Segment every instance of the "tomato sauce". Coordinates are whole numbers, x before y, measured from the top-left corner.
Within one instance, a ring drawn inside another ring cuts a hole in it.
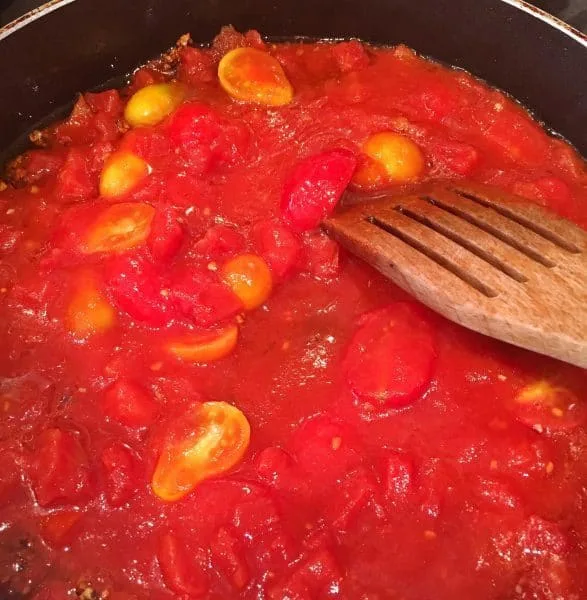
[[[0,597],[42,600],[207,598],[413,600],[578,600],[587,597],[587,373],[470,332],[428,311],[366,265],[347,254],[318,229],[321,218],[333,210],[346,187],[398,187],[414,182],[463,178],[503,187],[587,227],[587,184],[583,160],[564,142],[548,134],[515,102],[466,73],[437,65],[404,47],[372,48],[357,42],[268,44],[256,33],[225,28],[208,49],[193,48],[184,37],[172,52],[136,71],[125,89],[80,95],[68,119],[32,136],[38,145],[11,163],[0,197]]]

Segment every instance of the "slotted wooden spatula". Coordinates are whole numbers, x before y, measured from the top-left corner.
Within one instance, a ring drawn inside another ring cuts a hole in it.
[[[419,188],[408,195],[394,196],[387,192],[368,196],[347,194],[343,200],[341,211],[324,222],[323,227],[348,250],[366,261],[420,301],[449,319],[478,332],[582,367],[587,367],[587,233],[575,225],[536,205],[492,187],[456,183]]]

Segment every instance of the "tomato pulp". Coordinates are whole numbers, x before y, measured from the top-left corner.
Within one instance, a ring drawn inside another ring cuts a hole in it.
[[[68,598],[154,599],[183,598],[419,600],[578,600],[587,597],[587,379],[586,372],[469,332],[431,313],[366,265],[349,256],[318,228],[348,187],[367,189],[460,178],[502,186],[587,227],[587,181],[583,160],[566,143],[547,134],[519,105],[466,73],[434,64],[404,47],[373,48],[359,42],[266,44],[257,33],[224,28],[207,50],[182,41],[168,55],[136,71],[126,88],[80,95],[69,118],[33,135],[37,145],[9,165],[0,196],[0,596],[53,600]]]

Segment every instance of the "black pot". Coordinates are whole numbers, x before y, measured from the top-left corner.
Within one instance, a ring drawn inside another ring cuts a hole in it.
[[[191,32],[194,40],[208,42],[222,25],[231,23],[241,30],[255,28],[271,38],[302,36],[313,38],[337,38],[356,37],[378,44],[405,43],[424,54],[465,69],[518,98],[552,129],[565,137],[585,155],[587,149],[587,38],[559,21],[518,0],[337,0],[135,0],[128,2],[117,0],[55,0],[0,30],[0,164],[23,147],[26,133],[41,121],[68,105],[77,92],[100,87],[109,81],[119,79],[143,62],[170,47],[181,33]]]

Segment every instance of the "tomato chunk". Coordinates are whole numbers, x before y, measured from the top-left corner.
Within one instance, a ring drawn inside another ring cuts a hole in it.
[[[87,499],[91,494],[93,485],[88,457],[76,436],[73,432],[51,427],[40,434],[32,460],[30,474],[36,498],[40,506],[52,506],[60,504],[73,504]]]
[[[104,449],[101,456],[101,460],[105,479],[106,495],[109,504],[115,508],[122,505],[132,498],[137,488],[138,468],[137,460],[129,448],[125,445],[121,443],[113,443]]]
[[[133,318],[154,325],[163,325],[169,322],[173,317],[173,311],[167,298],[161,294],[161,275],[153,265],[142,256],[123,256],[113,259],[106,267],[106,282],[111,295],[119,307]]]
[[[401,407],[413,402],[424,391],[432,376],[435,354],[434,337],[429,325],[413,306],[403,303],[398,303],[363,315],[359,322],[359,327],[352,339],[345,358],[344,367],[348,384],[358,399],[375,407]]]
[[[351,152],[345,149],[333,149],[311,156],[301,161],[294,169],[286,181],[282,192],[281,203],[281,215],[297,232],[312,229],[318,226],[321,220],[332,212],[350,181],[356,166],[356,158]]]
[[[288,276],[294,269],[298,261],[301,248],[300,240],[286,227],[277,221],[270,220],[258,222],[255,226],[253,231],[257,244],[258,251],[265,260],[275,275],[280,278]]]
[[[124,425],[130,427],[145,427],[150,425],[155,421],[159,408],[157,403],[151,395],[143,388],[139,385],[127,379],[119,379],[110,387],[105,391],[103,399],[103,410],[110,417]]]
[[[188,414],[174,423],[163,443],[151,483],[154,494],[163,500],[171,502],[181,499],[203,480],[220,474],[230,469],[240,462],[249,444],[250,434],[250,426],[244,414],[237,408],[224,402],[206,402],[197,406]]]
[[[166,586],[180,597],[197,598],[202,596],[208,591],[208,579],[203,566],[182,542],[180,538],[174,533],[164,533],[159,540],[159,546],[157,554],[158,563]]]
[[[145,242],[149,235],[152,221],[156,211],[150,204],[129,202],[113,205],[103,210],[91,226],[86,235],[82,251],[86,254],[101,253],[105,252],[112,253],[125,251]]]
[[[218,279],[217,275],[207,271],[191,270],[186,269],[175,274],[171,280],[169,288],[169,300],[178,312],[188,318],[198,326],[207,327],[229,319],[241,311],[243,307],[242,303],[232,290]]]
[[[42,519],[41,524],[41,530],[42,536],[45,542],[54,548],[58,548],[62,547],[71,541],[76,526],[82,515],[79,511],[64,511],[52,514]]]
[[[172,117],[168,127],[168,134],[173,145],[185,159],[188,167],[197,174],[202,174],[222,165],[233,163],[244,151],[248,144],[249,136],[248,131],[242,123],[229,120],[220,116],[208,106],[200,103],[191,102],[178,109]]]
[[[173,258],[180,248],[184,238],[184,231],[173,211],[167,208],[158,209],[151,223],[150,231],[147,242],[151,255],[155,261],[168,261]]]

